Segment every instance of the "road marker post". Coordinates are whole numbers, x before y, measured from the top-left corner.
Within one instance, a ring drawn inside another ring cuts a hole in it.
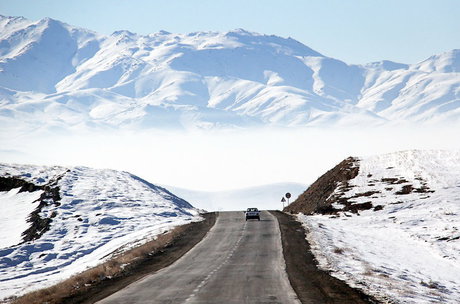
[[[288,191],[285,195],[285,196],[287,199],[287,205],[289,205],[289,200],[291,196],[291,195]]]

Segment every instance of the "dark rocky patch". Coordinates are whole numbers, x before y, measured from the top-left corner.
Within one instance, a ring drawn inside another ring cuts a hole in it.
[[[364,197],[370,197],[381,192],[377,190],[358,193],[351,197],[344,197],[344,193],[352,189],[349,181],[356,177],[359,172],[359,161],[355,158],[349,157],[330,170],[311,185],[309,189],[300,195],[298,199],[284,209],[285,212],[311,214],[316,213],[326,215],[336,215],[341,211],[346,211],[357,214],[362,210],[368,210],[374,208],[372,202],[356,203],[353,199]],[[338,209],[332,205],[337,204],[343,205],[343,209]],[[378,207],[376,211],[384,209],[382,207]],[[399,178],[395,180],[391,182],[398,182]],[[368,177],[372,176],[370,173]]]
[[[351,189],[349,181],[357,176],[359,172],[359,162],[357,158],[349,157],[323,175],[316,181],[302,194],[298,198],[298,199],[285,208],[284,211],[292,213],[298,213],[311,214],[316,212],[329,214],[334,210],[331,206],[334,202],[343,203],[343,198],[339,195],[332,195],[337,188],[342,194]]]
[[[372,196],[372,195],[380,193],[380,191],[369,191],[362,193],[358,193],[356,194],[352,197],[351,198],[365,197]]]
[[[337,209],[335,208],[331,205],[319,206],[321,207],[317,208],[315,212],[324,215],[333,215],[337,214],[338,211],[340,211],[340,209]]]
[[[414,189],[412,185],[408,184],[410,185],[404,185],[400,191],[395,192],[396,195],[405,195],[410,194],[413,190]]]
[[[417,188],[415,189],[414,192],[419,193],[432,193],[436,192],[434,190],[430,190],[430,188],[425,186],[421,186],[423,187]]]
[[[349,212],[357,214],[362,210],[369,210],[380,211],[385,207],[381,205],[373,206],[371,199],[379,198],[382,192],[378,190],[371,190],[361,193],[357,193],[348,198],[345,194],[354,188],[349,181],[353,179],[359,174],[359,161],[357,158],[349,157],[327,172],[319,178],[301,195],[290,205],[282,210],[293,214],[296,213],[311,214],[336,215],[340,212]],[[372,178],[373,175],[370,173],[366,175],[368,179],[367,184],[371,187],[382,183],[390,185],[388,186],[384,185],[386,191],[397,191],[393,194],[400,195],[406,195],[412,193],[430,193],[434,191],[429,188],[426,181],[421,177],[417,175],[416,180],[420,181],[421,186],[416,188],[408,182],[408,180],[401,176],[377,178]],[[357,203],[357,198],[362,198],[367,196],[370,201],[362,203]],[[401,204],[401,201],[389,203],[392,204]],[[387,169],[393,169],[392,166]],[[420,199],[426,198],[422,196]],[[400,188],[398,191],[394,190]]]
[[[43,191],[39,199],[35,202],[40,202],[36,208],[29,216],[27,220],[30,224],[30,227],[22,233],[24,243],[25,242],[35,240],[41,237],[45,232],[49,230],[52,220],[57,214],[56,212],[52,212],[49,217],[42,217],[41,213],[44,207],[54,204],[56,206],[60,206],[60,190],[57,185],[59,180],[64,176],[62,175],[44,185],[37,185],[22,179],[19,177],[10,176],[4,177],[0,177],[0,191],[8,191],[20,187],[19,192],[26,192]]]
[[[7,177],[0,177],[0,191],[9,191],[16,188],[22,188],[18,191],[21,192],[31,192],[39,190],[42,190],[42,187],[34,185],[34,184],[21,179],[17,177],[9,176]]]
[[[449,237],[440,237],[436,239],[439,241],[444,241],[449,240]]]
[[[414,189],[414,192],[419,193],[432,193],[436,191],[430,189],[427,184],[428,183],[421,178],[419,177],[415,179],[417,179],[421,181],[421,187]]]
[[[408,183],[408,181],[403,178],[382,178],[381,181],[392,185],[397,184]]]
[[[344,207],[343,211],[349,211],[353,213],[358,213],[358,211],[364,210],[368,210],[373,208],[373,206],[371,202],[367,202],[363,203],[360,203],[350,204]]]

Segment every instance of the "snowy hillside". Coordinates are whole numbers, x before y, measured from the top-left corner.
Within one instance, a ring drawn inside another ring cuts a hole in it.
[[[99,170],[82,167],[69,168],[57,167],[47,167],[0,164],[1,187],[0,196],[2,211],[0,218],[0,299],[8,296],[15,295],[54,284],[105,260],[116,250],[122,248],[126,249],[149,240],[173,227],[201,219],[196,209],[186,202],[160,187],[155,186],[129,173],[111,170]]]
[[[357,176],[347,182],[338,183],[335,192],[331,195],[336,197],[335,204],[324,215],[298,216],[310,232],[308,237],[312,244],[312,248],[321,266],[332,271],[334,275],[390,303],[457,303],[460,296],[460,152],[434,151],[407,151],[358,159],[354,165],[360,168]]]
[[[291,201],[297,198],[297,196],[305,190],[306,185],[295,183],[279,183],[231,190],[210,192],[208,191],[197,191],[168,186],[166,187],[181,197],[192,203],[195,207],[211,211],[236,211],[245,210],[249,207],[256,207],[261,210],[282,210],[283,204],[280,199],[288,192],[292,195]]]
[[[120,30],[107,37],[51,19],[32,21],[17,17],[0,17],[0,122],[4,128],[27,131],[37,128],[116,128],[120,127],[143,128],[182,128],[245,127],[265,124],[287,126],[354,124],[380,125],[389,121],[402,121],[438,123],[460,122],[460,104],[459,49],[434,56],[418,64],[408,65],[385,61],[363,65],[350,65],[338,60],[326,57],[293,39],[258,34],[239,29],[225,33],[211,32],[199,32],[187,34],[174,34],[163,31],[144,36]]]

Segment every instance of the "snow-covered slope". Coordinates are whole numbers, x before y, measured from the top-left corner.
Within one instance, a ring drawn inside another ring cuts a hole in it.
[[[349,65],[339,60],[326,57],[293,39],[258,34],[239,29],[225,33],[211,32],[199,32],[187,34],[174,34],[163,31],[147,35],[139,35],[126,31],[118,31],[109,36],[104,36],[48,18],[34,22],[20,17],[0,17],[0,121],[3,127],[19,128],[19,120],[24,131],[36,128],[126,127],[141,128],[204,128],[228,126],[251,126],[265,124],[289,126],[343,124],[380,124],[390,121],[459,122],[459,86],[460,82],[458,50],[431,57],[419,64],[408,65],[385,61],[364,65]]]
[[[162,188],[151,184],[126,172],[110,170],[99,170],[82,167],[67,168],[61,167],[48,167],[1,164],[0,169],[0,176],[28,182],[38,187],[34,189],[29,184],[25,187],[16,187],[0,193],[2,212],[0,216],[0,298],[15,295],[54,284],[105,260],[117,249],[124,248],[143,243],[176,226],[201,219],[196,209],[186,202]],[[40,231],[29,241],[23,241],[23,232],[34,224]],[[33,223],[28,222],[29,214],[38,209],[38,216]],[[39,222],[45,223],[50,219],[49,226],[38,226]],[[59,196],[49,194],[57,189]]]
[[[280,199],[288,192],[291,193],[291,203],[299,194],[303,192],[306,186],[298,183],[279,183],[224,191],[216,191],[212,192],[206,191],[198,191],[179,188],[171,186],[166,187],[198,208],[210,211],[238,211],[245,210],[249,207],[256,207],[261,210],[282,210],[283,204]]]
[[[308,237],[312,244],[312,248],[321,266],[332,271],[334,275],[390,303],[458,303],[460,294],[460,152],[434,151],[405,151],[359,159],[356,164],[359,168],[359,174],[348,182],[348,186],[343,183],[339,183],[334,194],[339,200],[332,206],[336,209],[344,209],[344,202],[353,206],[362,204],[357,213],[339,211],[336,215],[327,215],[299,216],[310,232]]]

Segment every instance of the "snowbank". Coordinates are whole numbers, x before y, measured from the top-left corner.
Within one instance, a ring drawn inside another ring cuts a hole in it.
[[[127,249],[153,239],[158,235],[176,226],[195,221],[201,220],[197,210],[185,201],[175,196],[163,188],[150,184],[143,180],[126,172],[110,170],[99,170],[82,167],[73,168],[0,165],[0,176],[14,176],[39,185],[46,185],[49,181],[62,176],[57,183],[61,198],[57,203],[50,203],[39,212],[42,217],[52,219],[49,230],[35,241],[21,243],[20,235],[30,224],[25,221],[28,214],[37,207],[36,198],[44,191],[26,192],[18,193],[18,189],[13,189],[8,192],[1,192],[0,197],[3,211],[0,215],[0,227],[1,235],[12,235],[1,238],[0,259],[0,298],[16,295],[52,285],[88,268],[96,265],[109,258],[112,252],[122,247]]]
[[[441,151],[406,151],[360,159],[359,164],[360,168],[358,176],[350,181],[351,188],[343,194],[357,203],[371,202],[374,207],[379,205],[384,208],[378,211],[370,210],[361,211],[357,214],[339,212],[339,216],[316,215],[312,216],[299,215],[298,217],[309,231],[308,238],[321,267],[332,271],[334,275],[388,302],[407,303],[457,303],[460,296],[460,153]],[[360,194],[372,192],[372,196],[360,196]]]

